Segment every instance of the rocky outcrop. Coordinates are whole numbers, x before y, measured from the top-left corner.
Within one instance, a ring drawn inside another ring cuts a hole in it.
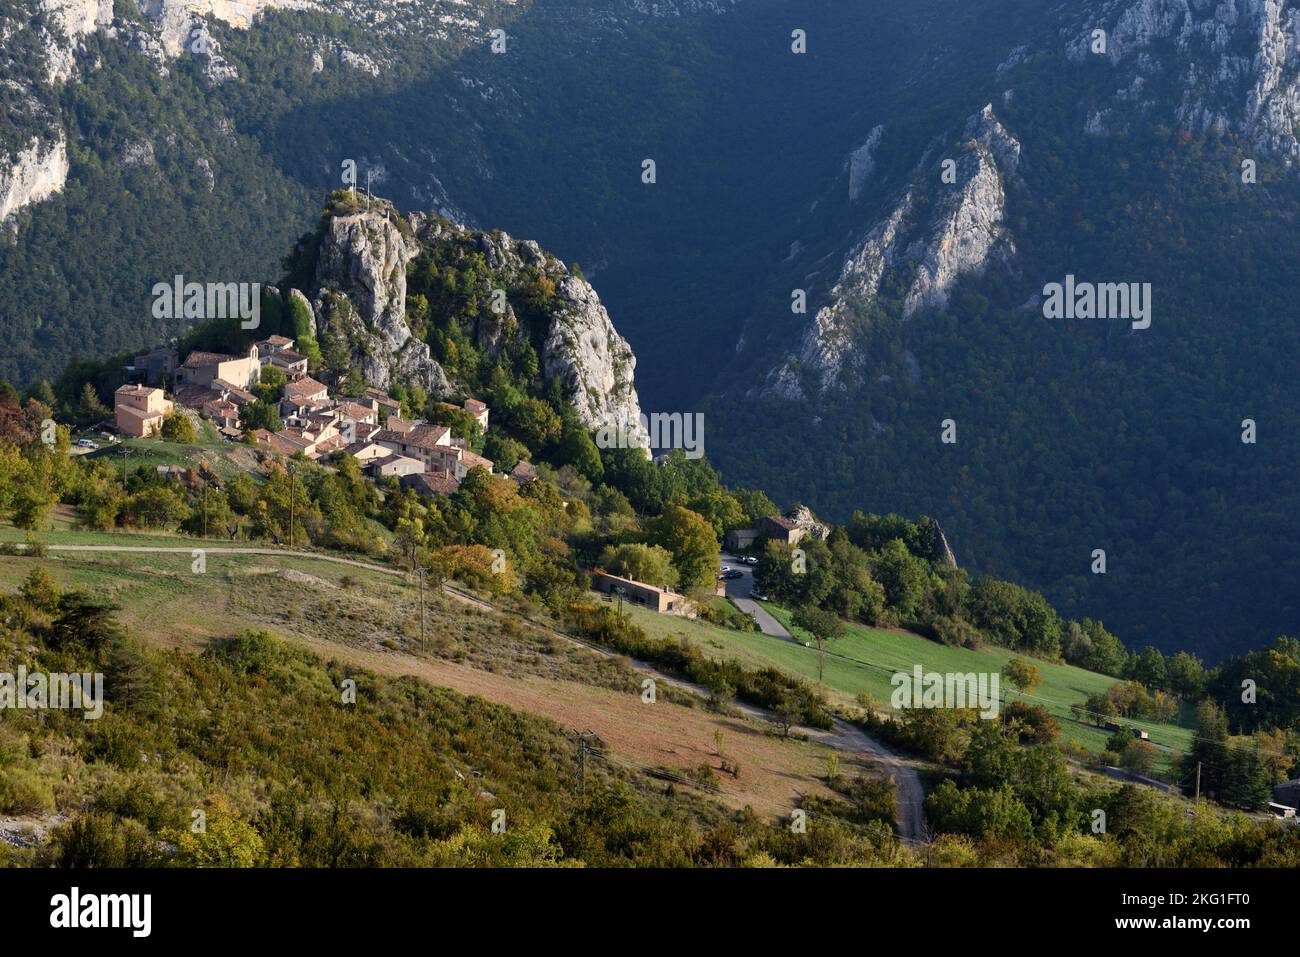
[[[831,530],[829,526],[820,522],[808,506],[797,504],[786,513],[784,517],[796,527],[802,529],[809,535],[820,540],[825,540],[829,537]]]
[[[423,248],[450,247],[481,256],[489,271],[478,297],[484,305],[475,317],[453,317],[477,347],[491,353],[522,337],[540,342],[539,369],[547,383],[558,382],[584,425],[593,430],[621,424],[634,435],[645,438],[634,380],[635,355],[616,329],[593,287],[533,241],[519,241],[502,232],[483,233],[437,217],[413,214],[404,222],[388,202],[372,199],[370,210],[330,216],[325,224],[317,256],[311,306],[319,332],[345,336],[367,381],[378,386],[414,379],[435,395],[448,395],[454,388],[426,345],[413,337],[406,319],[407,267]],[[511,300],[519,301],[531,296],[530,311],[541,311],[542,328],[526,329]]]
[[[958,564],[953,551],[939,522],[932,519],[935,534],[934,551],[931,557],[933,562],[942,567],[957,568]]]
[[[40,0],[38,6],[45,14],[50,28],[44,44],[46,63],[46,81],[51,82],[64,82],[72,76],[75,66],[74,51],[79,44],[80,38],[113,21],[113,0]]]
[[[567,274],[557,285],[549,332],[544,341],[542,355],[543,372],[548,381],[557,380],[562,384],[580,419],[591,430],[622,423],[649,445],[641,423],[641,412],[633,381],[635,358],[629,345],[617,331],[594,289],[584,278]]]
[[[765,393],[788,399],[804,399],[808,380],[816,391],[851,384],[860,312],[877,301],[885,277],[895,278],[904,290],[900,312],[905,319],[925,308],[946,305],[952,287],[960,277],[980,272],[990,260],[1014,254],[1014,246],[1004,227],[1005,205],[1004,177],[1014,176],[1020,160],[1020,144],[999,122],[990,104],[969,119],[949,164],[919,168],[914,184],[848,254],[827,303],[818,310],[803,339],[798,356],[785,362],[768,376]],[[944,167],[950,170],[949,183],[943,177]]]
[[[414,338],[406,321],[406,268],[419,246],[399,228],[400,218],[389,204],[375,201],[369,210],[328,217],[319,247],[312,298],[313,312],[319,333],[343,337],[351,348],[353,358],[368,383],[385,388],[396,382],[417,382],[435,396],[449,395],[451,386],[441,365],[431,357],[428,345]]]
[[[1076,17],[1067,31],[1066,54],[1077,63],[1100,57],[1117,72],[1116,103],[1138,108],[1138,116],[1172,110],[1177,121],[1197,132],[1212,130],[1238,134],[1263,153],[1280,154],[1292,162],[1300,158],[1300,11],[1295,0],[1112,0]],[[1124,115],[1136,120],[1131,111],[1094,111],[1087,119],[1087,131],[1095,135],[1124,132]],[[1153,80],[1172,75],[1181,94],[1178,102],[1171,104],[1150,92],[1162,87]],[[1095,30],[1106,30],[1104,53],[1094,52]]]
[[[239,29],[248,29],[263,11],[274,8],[293,9],[308,9],[317,5],[309,0],[139,0],[140,11],[154,24],[166,54],[175,58],[188,48],[192,37],[191,31],[198,28],[204,18],[210,18]]]
[[[10,156],[0,157],[0,222],[4,221],[23,207],[40,201],[60,191],[65,184],[68,172],[68,160],[66,139],[60,131],[57,137],[51,143],[33,139],[28,147]]]
[[[519,334],[523,326],[510,299],[524,290],[541,286],[548,291],[536,300],[543,314],[544,328],[526,331],[541,342],[539,361],[546,382],[558,382],[584,425],[591,430],[621,426],[629,436],[648,441],[634,383],[635,357],[627,341],[619,334],[594,288],[585,278],[570,271],[561,260],[546,253],[535,241],[515,239],[502,231],[479,232],[449,221],[415,215],[410,219],[420,241],[469,243],[480,253],[501,290],[511,290],[499,313],[491,309],[481,310],[471,329],[477,346],[493,351],[511,336]],[[483,289],[482,300],[489,301],[495,289]]]
[[[863,144],[851,152],[845,163],[845,169],[848,176],[848,193],[850,202],[856,202],[861,194],[863,186],[875,171],[875,152],[884,133],[884,125],[878,125],[871,130]]]

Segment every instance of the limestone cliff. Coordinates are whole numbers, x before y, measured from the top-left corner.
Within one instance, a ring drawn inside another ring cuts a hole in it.
[[[1116,91],[1113,106],[1092,111],[1085,124],[1089,134],[1122,133],[1131,124],[1153,118],[1167,123],[1171,118],[1198,132],[1212,130],[1240,135],[1261,152],[1282,155],[1292,162],[1300,158],[1300,9],[1294,0],[1109,0],[1077,13],[1065,31],[1067,57],[1080,64],[1096,57],[1105,61],[1116,73]],[[1165,87],[1164,80],[1173,80],[1178,102],[1171,103],[1154,91]],[[1100,47],[1098,31],[1104,31],[1104,50]]]
[[[413,336],[407,317],[407,269],[420,254],[451,250],[480,257],[488,269],[477,292],[486,306],[474,316],[439,317],[457,322],[477,347],[491,353],[525,337],[538,343],[539,371],[546,383],[558,383],[585,426],[594,430],[608,424],[624,423],[644,438],[634,381],[635,355],[616,329],[593,287],[533,241],[519,241],[502,232],[483,233],[446,220],[416,213],[403,220],[388,202],[375,199],[367,210],[329,215],[323,224],[309,297],[318,332],[344,336],[367,381],[380,386],[415,380],[435,395],[448,395],[456,389],[443,368],[430,354],[429,346]],[[547,295],[531,298],[528,322],[515,309],[536,288],[547,288]],[[502,293],[499,311],[491,305],[498,290]]]
[[[47,142],[34,138],[27,147],[12,155],[0,156],[0,222],[4,221],[26,205],[38,202],[60,191],[65,184],[68,172],[67,142],[60,130],[54,140]]]
[[[616,330],[592,286],[584,278],[568,275],[557,285],[557,304],[552,314],[550,331],[545,340],[542,357],[544,373],[548,380],[560,380],[581,421],[589,428],[596,429],[606,424],[625,423],[639,436],[645,437],[640,424],[641,411],[633,382],[635,358],[629,345]]]
[[[318,331],[344,338],[368,383],[385,388],[396,382],[417,382],[435,395],[447,395],[451,386],[440,364],[430,356],[429,345],[414,338],[406,320],[406,268],[419,247],[399,228],[400,218],[389,204],[375,201],[368,210],[327,217],[321,237],[311,298]]]
[[[817,312],[805,334],[797,357],[786,361],[769,375],[766,393],[790,399],[804,398],[808,383],[815,391],[853,384],[854,350],[859,312],[878,301],[883,282],[888,276],[904,289],[900,311],[905,320],[924,308],[946,305],[951,288],[961,276],[980,272],[991,259],[1015,253],[1013,243],[1004,226],[1005,204],[1004,178],[1015,174],[1020,158],[1020,144],[1001,124],[989,105],[969,119],[952,154],[937,163],[930,159],[917,169],[915,180],[885,216],[849,251],[826,303]]]
[[[167,56],[177,56],[188,48],[192,30],[199,27],[203,18],[210,18],[240,29],[248,29],[263,11],[274,8],[303,9],[317,6],[309,0],[137,0],[140,11],[154,24]]]
[[[503,289],[521,290],[537,279],[544,279],[554,290],[541,307],[543,328],[536,330],[542,374],[547,382],[558,382],[583,423],[589,430],[622,423],[629,432],[644,439],[640,406],[634,383],[635,357],[627,341],[619,334],[594,288],[585,278],[570,271],[561,260],[543,251],[535,241],[515,239],[502,231],[483,233],[442,220],[411,216],[418,235],[424,242],[453,241],[472,242]],[[492,350],[507,336],[521,329],[512,294],[499,315],[489,309],[479,315],[475,329],[476,343]]]

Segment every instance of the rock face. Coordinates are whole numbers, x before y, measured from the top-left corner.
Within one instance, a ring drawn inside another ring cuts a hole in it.
[[[849,202],[857,202],[863,186],[875,170],[875,152],[884,133],[884,125],[878,125],[872,129],[863,144],[850,153],[845,165],[848,176],[848,186]]]
[[[539,366],[546,383],[558,382],[585,426],[592,430],[621,423],[631,434],[646,438],[634,383],[635,355],[615,327],[593,287],[533,241],[519,241],[502,232],[482,233],[448,221],[413,213],[404,223],[390,204],[375,199],[370,211],[329,217],[318,250],[310,305],[319,331],[337,330],[345,335],[368,382],[383,387],[399,381],[418,381],[435,396],[449,396],[454,387],[426,344],[414,338],[406,321],[407,267],[423,248],[450,243],[481,255],[492,275],[481,292],[481,302],[492,303],[495,291],[524,291],[543,279],[555,289],[545,300],[543,327],[533,338],[540,342]],[[478,348],[494,353],[512,337],[529,335],[507,295],[499,312],[489,305],[463,328]]]
[[[61,131],[53,142],[43,142],[34,138],[28,147],[12,156],[0,158],[0,223],[25,206],[38,202],[60,191],[65,184],[68,172],[68,161],[66,141]]]
[[[342,335],[351,346],[354,359],[368,382],[383,389],[396,382],[418,382],[434,396],[446,396],[451,386],[441,365],[431,357],[428,345],[414,338],[406,321],[406,268],[419,247],[399,229],[397,213],[386,203],[375,202],[369,211],[329,217],[319,248],[312,299],[313,314],[319,331]]]
[[[958,568],[954,553],[938,521],[932,519],[935,532],[935,546],[932,560],[944,567],[951,568]]]
[[[1067,32],[1066,53],[1072,61],[1102,58],[1117,74],[1116,106],[1137,107],[1140,113],[1168,110],[1168,103],[1154,99],[1155,79],[1173,76],[1182,93],[1173,118],[1196,132],[1215,130],[1239,134],[1261,151],[1300,160],[1300,13],[1294,0],[1113,0],[1094,6],[1092,14],[1076,16]],[[1090,115],[1087,130],[1094,135],[1123,131],[1123,120],[1114,119],[1119,110],[1105,110]],[[1094,52],[1094,30],[1106,30],[1105,53]]]
[[[550,317],[550,332],[545,338],[541,357],[545,378],[561,382],[581,421],[591,430],[620,423],[648,442],[641,424],[641,412],[633,381],[635,358],[629,345],[617,331],[592,286],[583,278],[567,274],[556,286],[556,305]]]
[[[806,533],[820,540],[826,540],[830,534],[830,527],[820,522],[808,506],[797,504],[783,516],[797,527],[804,529]]]
[[[616,330],[596,291],[585,278],[571,272],[562,261],[548,254],[533,240],[517,240],[500,230],[484,234],[453,223],[413,216],[411,220],[422,242],[456,241],[473,243],[504,288],[526,288],[537,275],[554,286],[554,295],[548,298],[545,308],[545,330],[541,330],[540,369],[547,383],[558,381],[582,423],[591,430],[620,425],[630,435],[649,444],[634,383],[635,357],[627,341]],[[508,335],[517,334],[521,322],[508,299],[501,313],[481,311],[474,328],[475,343],[481,347],[495,350]]]
[[[901,308],[905,319],[924,308],[946,305],[952,286],[962,276],[980,272],[992,258],[1013,255],[1015,247],[1005,229],[1004,177],[1014,175],[1020,161],[1020,144],[999,122],[989,105],[969,119],[951,159],[951,183],[942,182],[942,170],[927,164],[918,169],[915,183],[849,253],[827,303],[819,309],[805,335],[798,355],[770,373],[765,392],[789,399],[806,398],[805,373],[811,373],[815,391],[852,384],[855,330],[859,310],[877,301],[885,277],[895,278],[904,290]],[[928,204],[918,202],[927,191],[932,198]]]
[[[40,0],[39,6],[46,15],[51,31],[45,44],[46,64],[46,78],[48,82],[64,82],[72,75],[74,68],[73,50],[80,38],[113,21],[113,0]]]
[[[140,10],[156,27],[165,52],[172,57],[178,56],[188,47],[192,30],[205,18],[211,18],[240,29],[248,29],[263,11],[274,8],[303,9],[317,6],[307,0],[137,0]]]

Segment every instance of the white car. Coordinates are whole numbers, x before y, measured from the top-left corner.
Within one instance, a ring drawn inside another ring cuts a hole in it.
[[[757,565],[759,561],[757,557],[751,556],[746,556],[739,559],[743,564],[750,565]]]
[[[97,449],[99,446],[92,440],[84,438],[77,442],[78,447],[89,449]]]

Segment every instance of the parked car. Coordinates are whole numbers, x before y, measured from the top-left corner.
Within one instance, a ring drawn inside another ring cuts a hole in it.
[[[757,591],[751,591],[750,595],[749,597],[754,600],[763,601],[767,601],[769,597],[765,594]]]
[[[726,572],[723,577],[727,580],[735,580],[744,577],[742,572],[737,569],[731,569]]]
[[[723,564],[720,567],[720,573],[726,573],[731,570],[729,565]]]
[[[96,449],[100,447],[92,440],[85,438],[78,440],[77,444],[79,448]]]
[[[745,556],[740,559],[741,562],[747,565],[757,565],[759,561],[757,557],[751,556]]]

